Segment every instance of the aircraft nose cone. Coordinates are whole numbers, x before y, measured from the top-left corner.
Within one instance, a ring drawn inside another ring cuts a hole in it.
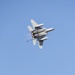
[[[53,27],[52,30],[55,30]]]
[[[53,29],[55,28],[50,28],[51,31],[55,30]]]

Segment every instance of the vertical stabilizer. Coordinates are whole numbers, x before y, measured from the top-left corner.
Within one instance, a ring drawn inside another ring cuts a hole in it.
[[[32,19],[31,18],[31,23],[34,29],[35,29],[35,28],[38,24]]]
[[[28,26],[28,29],[31,33],[33,30],[34,29],[30,26]]]

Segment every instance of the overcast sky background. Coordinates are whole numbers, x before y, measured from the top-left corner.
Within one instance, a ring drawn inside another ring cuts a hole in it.
[[[0,0],[0,75],[75,75],[75,0]],[[30,20],[33,19],[38,23],[44,23],[44,27],[48,28],[51,27],[55,28],[55,30],[51,32],[47,35],[49,37],[48,40],[44,41],[43,49],[41,51],[38,47],[38,43],[36,46],[33,46],[32,41],[28,42],[25,41],[28,39],[30,39],[30,37],[26,35],[30,33],[29,32],[27,28],[28,25],[31,25]]]

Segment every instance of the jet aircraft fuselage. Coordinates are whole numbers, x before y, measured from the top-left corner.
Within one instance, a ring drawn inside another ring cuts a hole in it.
[[[31,33],[33,39],[33,43],[35,46],[36,42],[37,39],[39,47],[41,49],[42,49],[43,43],[43,41],[48,39],[48,37],[44,37],[49,33],[47,32],[50,32],[54,30],[54,28],[50,28],[46,29],[47,28],[42,28],[43,24],[38,24],[32,19],[31,18],[31,23],[33,27],[33,28],[30,26],[28,26],[28,28]]]

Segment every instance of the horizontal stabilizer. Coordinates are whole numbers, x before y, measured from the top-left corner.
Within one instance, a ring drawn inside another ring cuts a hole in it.
[[[38,45],[41,50],[43,46],[43,41],[38,41]]]
[[[37,41],[34,37],[33,39],[33,45],[36,45],[36,41]]]

